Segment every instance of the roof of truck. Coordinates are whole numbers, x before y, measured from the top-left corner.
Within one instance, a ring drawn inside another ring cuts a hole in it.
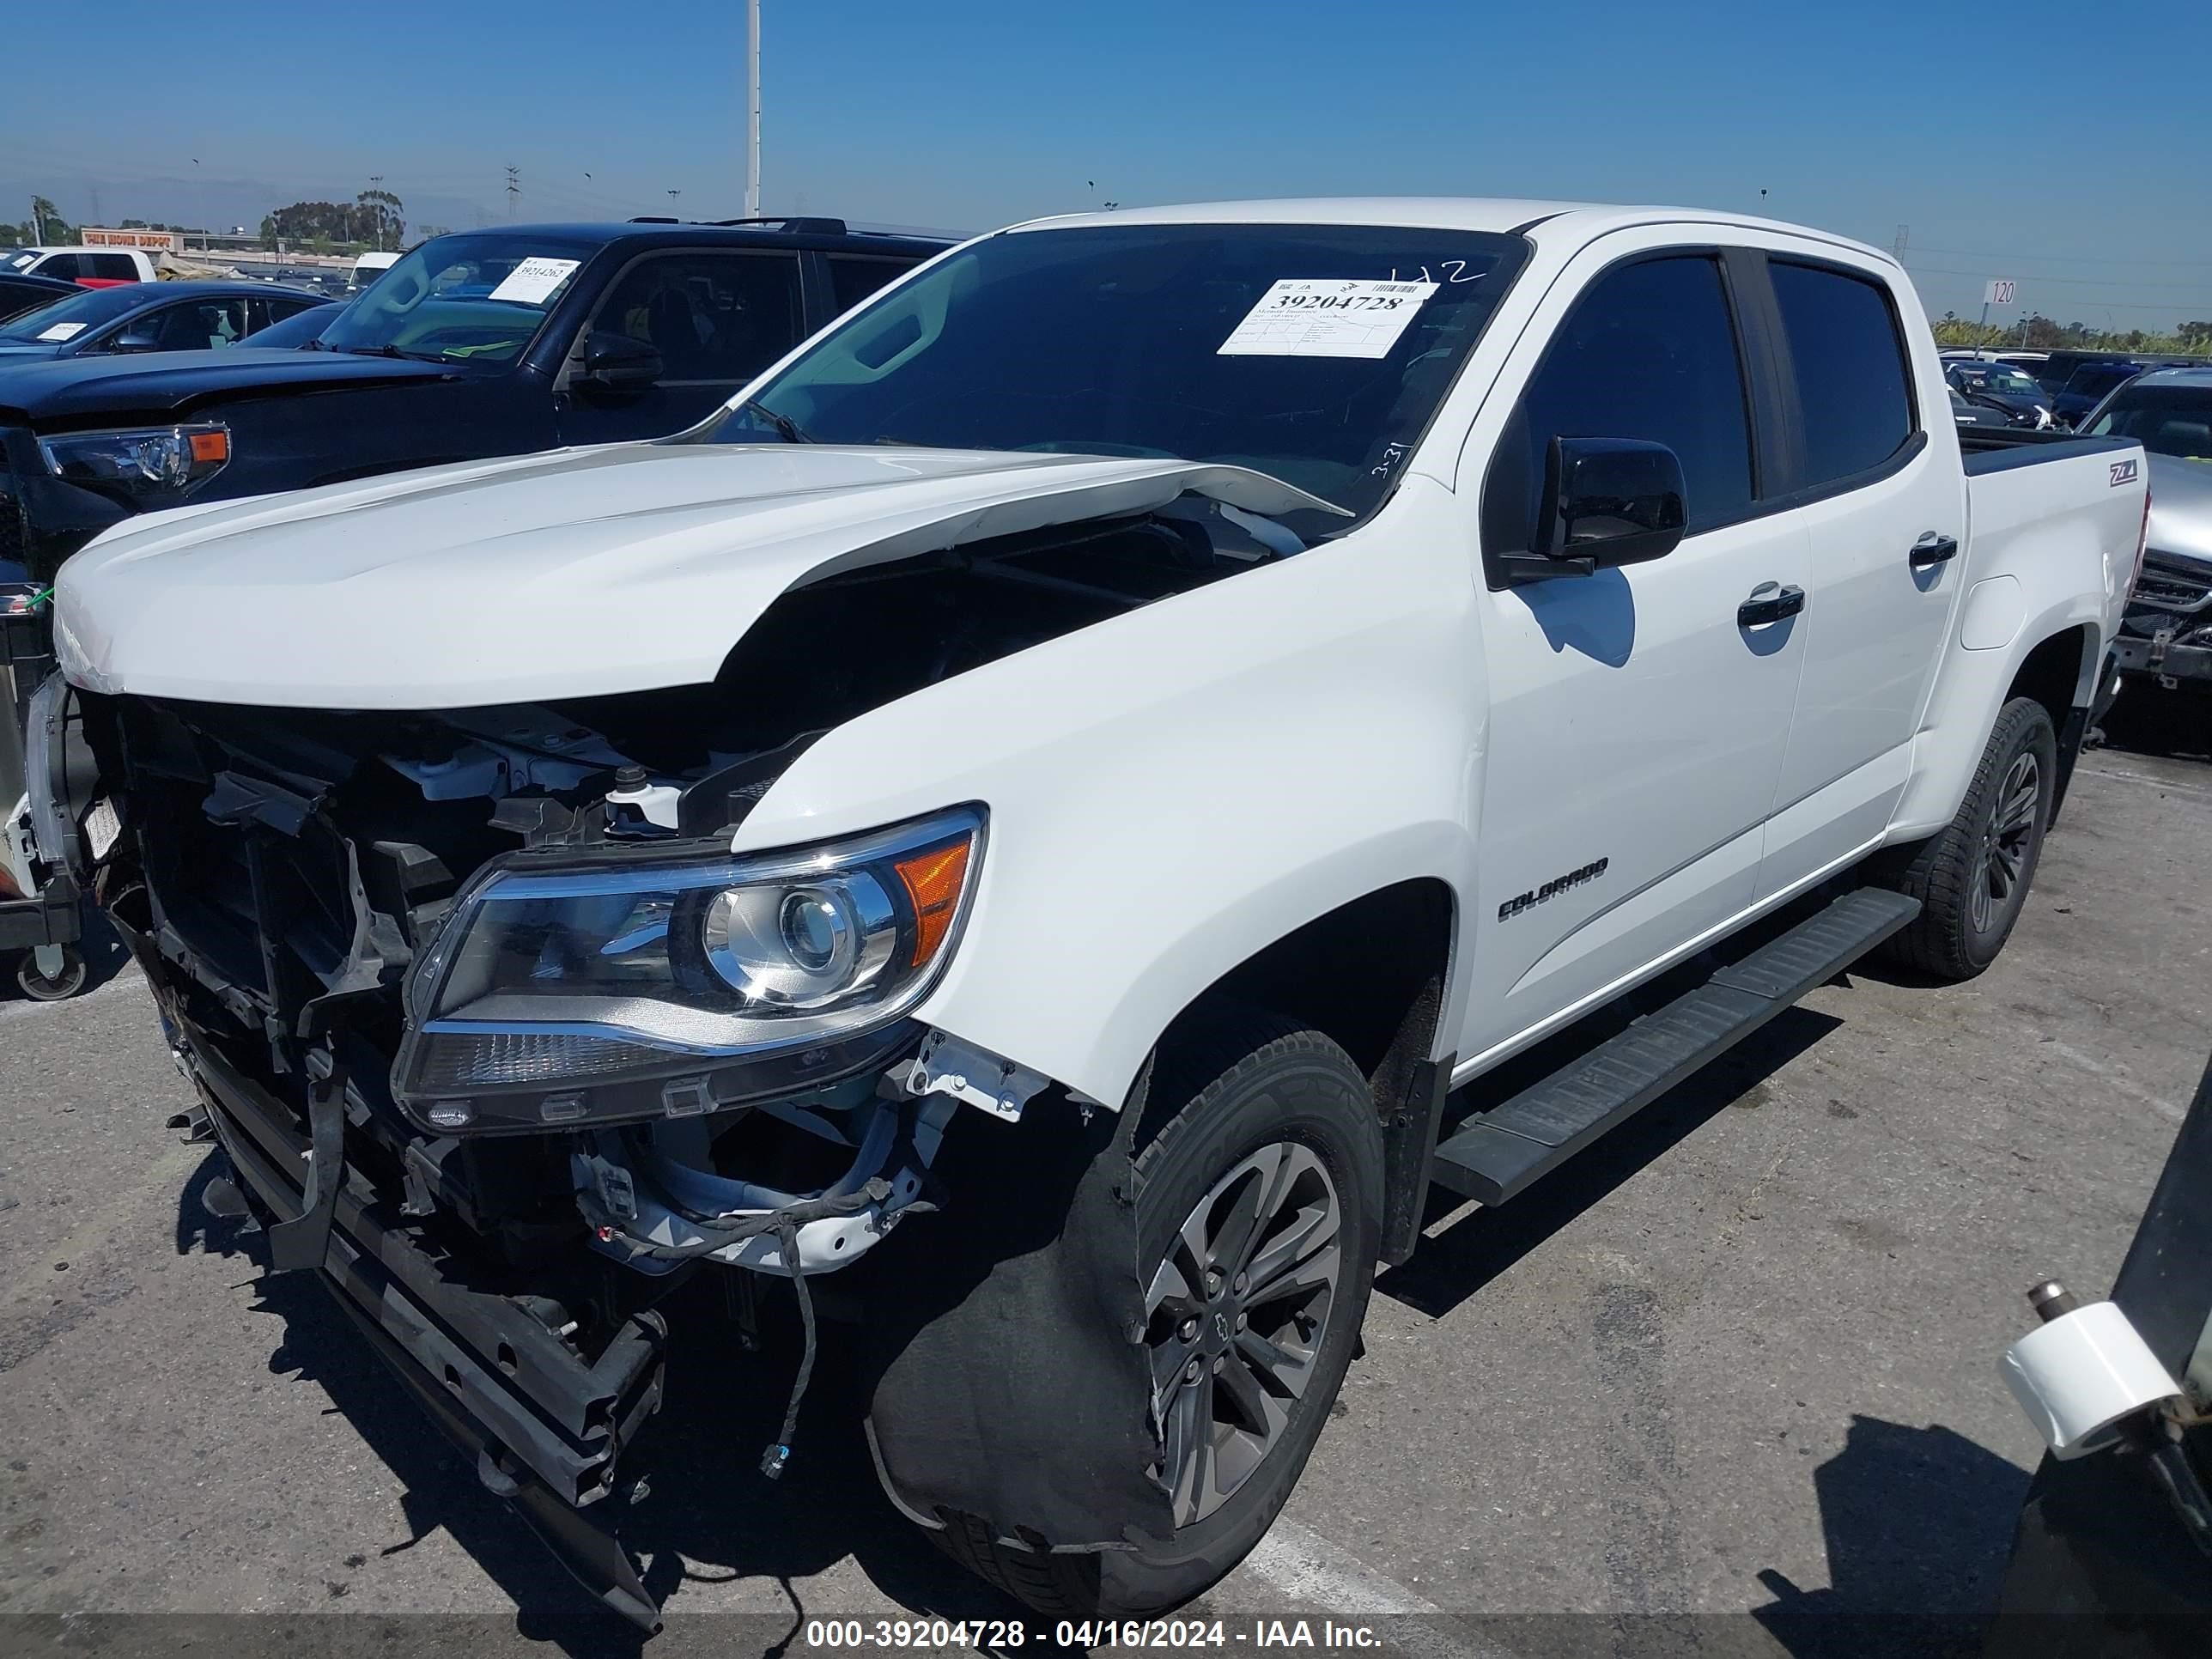
[[[1644,224],[1698,223],[1760,229],[1809,237],[1894,264],[1887,252],[1815,228],[1711,209],[1608,204],[1539,199],[1434,197],[1358,197],[1198,203],[1054,216],[1017,224],[1015,229],[1138,224],[1257,223],[1412,227],[1490,233],[1522,233],[1542,236],[1542,227],[1556,224],[1578,239]]]

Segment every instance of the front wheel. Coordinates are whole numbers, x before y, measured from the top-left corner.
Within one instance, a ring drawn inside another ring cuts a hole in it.
[[[1327,1036],[1254,1010],[1210,1018],[1200,1030],[1163,1045],[1133,1165],[1154,1415],[1162,1453],[1152,1475],[1171,1497],[1173,1534],[1091,1555],[1047,1555],[999,1542],[973,1517],[952,1516],[938,1540],[961,1561],[1040,1612],[1139,1617],[1182,1606],[1223,1577],[1261,1540],[1290,1494],[1320,1434],[1356,1347],[1379,1249],[1382,1143],[1370,1086],[1347,1054]]]
[[[1968,980],[1986,969],[2001,952],[2023,908],[2051,814],[2057,771],[2056,736],[2047,710],[2031,699],[2015,698],[2002,709],[1981,760],[1952,824],[1914,850],[1896,882],[1899,890],[1922,901],[1922,914],[1885,947],[1891,958],[1948,982]]]

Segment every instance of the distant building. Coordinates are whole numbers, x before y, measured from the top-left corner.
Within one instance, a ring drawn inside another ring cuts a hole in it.
[[[80,246],[125,247],[181,254],[184,250],[184,238],[179,233],[147,228],[105,228],[87,227],[79,231]]]

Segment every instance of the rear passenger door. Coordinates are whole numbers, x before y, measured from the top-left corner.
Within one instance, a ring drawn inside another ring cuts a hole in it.
[[[1961,581],[1966,495],[1954,421],[1947,407],[1919,408],[1911,351],[1889,289],[1879,270],[1834,256],[1769,249],[1764,330],[1784,409],[1774,507],[1805,534],[1804,563],[1790,579],[1804,587],[1803,672],[1759,880],[1762,895],[1778,892],[1856,854],[1886,829],[1910,774],[1912,742],[1931,687]]]
[[[1776,598],[1804,565],[1803,531],[1763,513],[1754,410],[1765,408],[1741,349],[1731,263],[1713,249],[1680,249],[1660,230],[1605,238],[1576,259],[1540,303],[1473,433],[1481,487],[1480,657],[1490,713],[1480,767],[1479,939],[1457,1050],[1472,1066],[1562,1020],[1742,913],[1753,902],[1763,830],[1781,770],[1800,661],[1795,617],[1745,623],[1741,606]],[[1498,556],[1529,547],[1552,440],[1574,436],[1664,443],[1682,463],[1686,532],[1674,550],[1653,562],[1508,586]]]
[[[616,277],[579,336],[564,368],[558,415],[562,444],[586,444],[665,436],[698,422],[798,342],[804,331],[800,264],[798,252],[693,249],[641,256]],[[583,374],[585,349],[594,332],[623,335],[650,345],[659,354],[662,372],[653,386],[635,388],[605,388],[592,385]]]

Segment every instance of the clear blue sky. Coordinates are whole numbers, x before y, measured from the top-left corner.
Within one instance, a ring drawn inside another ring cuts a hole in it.
[[[2212,315],[2212,174],[2205,167],[2203,1],[2141,0],[2118,11],[2050,0],[1827,5],[1187,0],[1085,5],[1044,0],[765,0],[765,204],[770,208],[961,230],[1091,204],[1326,193],[1471,193],[1757,208],[1889,246],[1901,224],[1929,309],[1975,314],[1985,276],[2017,277],[2023,305],[2065,320],[2150,328]],[[350,195],[380,173],[418,225],[505,218],[504,167],[521,167],[523,217],[601,216],[661,210],[711,217],[738,211],[742,185],[741,0],[444,0],[188,5],[105,1],[18,9],[8,24],[0,210],[19,217],[35,188],[76,219],[140,218],[252,223],[284,201]]]

